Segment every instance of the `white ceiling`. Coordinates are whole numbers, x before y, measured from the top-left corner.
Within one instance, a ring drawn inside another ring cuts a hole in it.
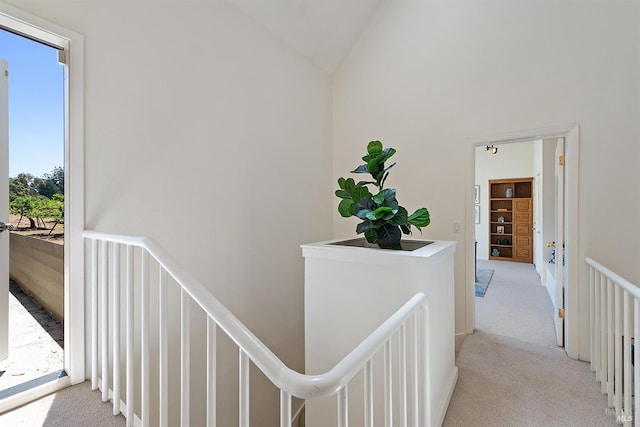
[[[314,62],[329,74],[333,75],[350,51],[382,0],[228,0],[249,16],[259,22],[277,37]]]

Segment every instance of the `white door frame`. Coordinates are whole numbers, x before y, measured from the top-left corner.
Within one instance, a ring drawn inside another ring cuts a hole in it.
[[[465,334],[472,334],[475,328],[475,294],[474,289],[475,279],[474,228],[473,208],[474,204],[473,191],[475,183],[475,161],[476,147],[494,144],[527,141],[559,137],[565,137],[565,155],[566,159],[565,170],[565,195],[567,203],[567,210],[566,215],[571,219],[565,232],[567,236],[566,247],[566,261],[568,272],[568,280],[565,298],[565,349],[569,357],[577,360],[579,347],[578,308],[578,244],[579,238],[578,234],[580,218],[578,214],[579,188],[579,124],[573,123],[543,128],[523,130],[491,135],[482,137],[470,138],[466,151],[466,180],[467,196],[465,200],[466,211],[465,215],[466,229],[465,237],[466,247],[466,285],[465,292],[466,317]]]
[[[65,225],[64,250],[64,344],[65,348],[64,367],[73,385],[85,381],[85,337],[84,320],[85,316],[84,295],[84,242],[82,236],[84,225],[84,152],[83,148],[84,128],[84,107],[83,103],[84,71],[84,41],[81,35],[0,2],[0,27],[63,49],[68,57],[64,68],[65,114]]]

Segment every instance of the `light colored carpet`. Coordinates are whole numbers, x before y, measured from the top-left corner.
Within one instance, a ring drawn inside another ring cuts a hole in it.
[[[464,426],[614,426],[616,420],[606,409],[606,397],[599,392],[599,386],[587,363],[569,359],[563,349],[556,346],[551,302],[532,265],[497,261],[478,261],[478,267],[495,269],[490,286],[484,298],[476,298],[476,332],[465,339],[457,359],[459,378],[444,423],[447,427]]]
[[[70,387],[4,414],[0,416],[0,426],[26,427],[125,427],[125,419],[122,415],[112,416],[113,407],[110,402],[104,404],[101,400],[101,393],[97,391],[91,391],[89,381]]]

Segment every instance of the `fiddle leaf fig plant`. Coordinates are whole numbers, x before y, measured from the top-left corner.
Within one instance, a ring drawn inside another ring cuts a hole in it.
[[[427,208],[420,208],[410,215],[404,207],[400,206],[396,198],[396,189],[383,187],[389,175],[389,170],[397,164],[395,163],[385,167],[385,162],[395,154],[396,150],[392,148],[384,148],[380,141],[370,141],[367,147],[367,154],[362,158],[365,163],[357,167],[352,173],[363,174],[369,174],[372,180],[356,182],[353,178],[346,179],[342,177],[338,179],[339,188],[334,194],[341,199],[337,209],[342,217],[349,217],[354,216],[362,220],[356,227],[357,234],[364,234],[367,241],[384,249],[402,249],[401,244],[402,233],[410,235],[413,224],[419,231],[430,224],[430,216]],[[374,190],[375,194],[370,191],[369,186]]]

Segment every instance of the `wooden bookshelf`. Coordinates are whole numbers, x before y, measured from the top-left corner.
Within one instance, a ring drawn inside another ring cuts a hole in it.
[[[529,263],[533,263],[533,178],[516,178],[510,179],[489,180],[489,260],[502,260]]]

